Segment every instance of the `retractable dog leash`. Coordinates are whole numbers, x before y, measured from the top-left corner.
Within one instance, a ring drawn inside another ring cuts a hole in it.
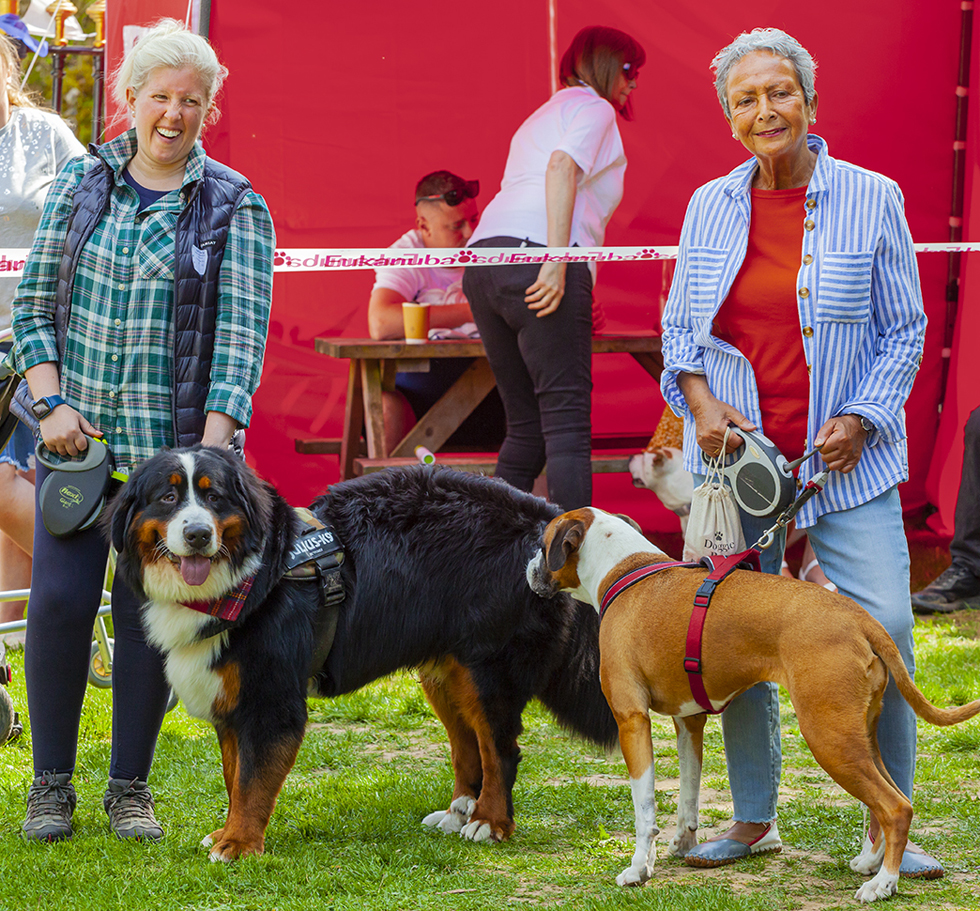
[[[775,523],[751,546],[750,550],[764,551],[772,544],[778,531],[789,523],[805,503],[825,487],[829,474],[829,469],[821,471],[806,483],[799,495],[794,497],[796,490],[796,480],[792,472],[820,450],[816,446],[796,460],[788,461],[771,441],[760,432],[734,428],[743,437],[744,443],[740,450],[736,450],[732,464],[725,467],[726,476],[731,479],[732,492],[739,506],[750,515],[762,518],[777,517]],[[702,462],[710,458],[702,451]]]
[[[787,525],[805,503],[825,487],[829,474],[829,469],[824,469],[807,482],[799,495],[778,517],[775,524],[762,535],[750,548],[759,551],[767,549],[774,542],[776,533]]]
[[[125,482],[127,476],[114,470],[114,460],[109,446],[97,438],[89,438],[87,448],[80,459],[66,460],[55,456],[40,439],[36,447],[36,459],[51,471],[39,488],[38,501],[45,528],[54,537],[67,537],[92,527],[100,516],[110,495],[113,482]]]

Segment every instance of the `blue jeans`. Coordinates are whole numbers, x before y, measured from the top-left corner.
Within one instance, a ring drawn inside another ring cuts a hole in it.
[[[843,594],[851,598],[882,623],[898,647],[910,673],[914,677],[913,615],[911,610],[909,577],[910,563],[898,487],[894,487],[869,502],[851,509],[822,516],[805,531],[824,572]],[[763,823],[775,819],[781,763],[777,685],[762,682],[733,701],[721,716],[729,777],[736,821]],[[916,717],[891,680],[886,690],[878,730],[879,745],[885,767],[904,794],[911,800],[916,748]],[[762,571],[779,574],[785,546],[785,532],[762,555]],[[742,514],[742,524],[747,546],[751,546],[773,522]]]

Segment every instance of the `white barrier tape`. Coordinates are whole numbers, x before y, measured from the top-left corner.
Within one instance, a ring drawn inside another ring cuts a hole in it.
[[[382,268],[443,268],[476,265],[534,264],[546,262],[626,262],[676,259],[678,248],[674,246],[620,246],[608,247],[430,248],[409,249],[397,248],[278,248],[274,255],[274,271],[280,273],[362,270]],[[0,278],[19,278],[22,274],[28,248],[0,248]],[[980,252],[980,242],[915,244],[915,251],[919,253],[945,252]]]

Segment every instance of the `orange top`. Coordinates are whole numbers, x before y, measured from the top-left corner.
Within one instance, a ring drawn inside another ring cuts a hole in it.
[[[752,212],[746,256],[726,299],[714,319],[714,335],[737,348],[752,365],[757,381],[764,433],[790,461],[801,455],[805,449],[809,386],[797,301],[797,280],[800,267],[806,187],[780,190],[752,189]]]

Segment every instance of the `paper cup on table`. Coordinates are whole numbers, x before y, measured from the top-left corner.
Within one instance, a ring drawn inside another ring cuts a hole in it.
[[[427,341],[430,322],[430,313],[429,304],[423,304],[408,302],[402,303],[405,337],[407,342],[413,344],[419,344]]]

